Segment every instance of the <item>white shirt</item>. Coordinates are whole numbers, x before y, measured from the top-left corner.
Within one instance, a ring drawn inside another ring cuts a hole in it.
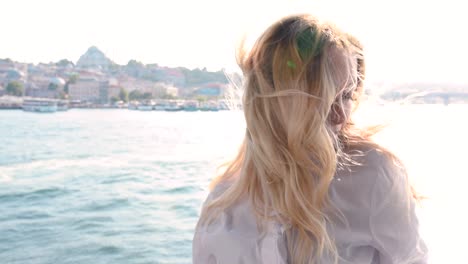
[[[329,235],[335,242],[338,251],[340,264],[350,263],[357,264],[422,264],[427,263],[427,248],[419,235],[417,218],[413,199],[410,198],[406,174],[383,154],[375,150],[369,150],[357,159],[363,166],[352,166],[348,169],[338,170],[329,190],[329,196],[332,204],[341,211],[346,220],[347,224],[337,218],[327,227]],[[283,227],[278,223],[270,223],[266,236],[261,236],[257,228],[256,219],[247,199],[243,199],[224,211],[216,221],[208,226],[197,225],[193,241],[193,264],[247,264],[251,263],[282,264],[290,263],[288,259],[288,255]],[[229,185],[220,183],[208,196],[207,201],[220,195]],[[320,263],[331,263],[325,256]]]

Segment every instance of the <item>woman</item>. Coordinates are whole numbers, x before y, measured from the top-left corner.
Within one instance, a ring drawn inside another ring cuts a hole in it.
[[[260,263],[426,263],[426,248],[419,235],[413,195],[404,170],[395,156],[369,139],[372,131],[361,131],[354,127],[349,116],[361,93],[364,74],[364,63],[360,43],[349,35],[308,15],[295,15],[280,20],[264,32],[249,53],[241,52],[238,60],[245,76],[244,112],[247,126],[245,139],[237,156],[224,173],[213,181],[211,192],[203,207],[193,241],[193,264]]]

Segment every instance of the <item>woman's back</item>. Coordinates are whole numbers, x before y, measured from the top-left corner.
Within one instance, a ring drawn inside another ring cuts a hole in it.
[[[328,23],[324,23],[309,15],[293,15],[277,21],[263,33],[249,52],[241,52],[238,61],[244,75],[243,109],[246,123],[245,138],[237,156],[212,184],[215,188],[202,209],[194,240],[194,263],[292,263],[296,264],[337,263],[425,263],[425,245],[420,241],[411,191],[404,172],[396,164],[398,159],[371,140],[373,129],[358,129],[349,116],[359,104],[365,72],[363,51],[359,41]]]
[[[405,173],[399,168],[384,154],[376,150],[366,150],[356,160],[362,164],[350,166],[337,171],[336,175],[329,189],[330,202],[336,208],[328,210],[328,215],[332,223],[327,224],[328,235],[335,241],[339,257],[338,263],[368,264],[407,263],[426,263],[426,248],[418,233],[418,223],[415,213],[414,202],[407,199],[409,190]],[[244,198],[222,212],[216,221],[207,226],[197,227],[193,243],[193,264],[216,263],[220,264],[241,263],[291,263],[288,257],[286,238],[284,231],[286,227],[278,223],[272,222],[268,223],[266,231],[263,235],[258,231],[256,218],[248,199]],[[210,194],[207,201],[214,199],[224,192],[231,185],[228,183],[219,183]],[[320,263],[333,263],[329,256],[323,256]],[[410,211],[406,210],[409,204]]]

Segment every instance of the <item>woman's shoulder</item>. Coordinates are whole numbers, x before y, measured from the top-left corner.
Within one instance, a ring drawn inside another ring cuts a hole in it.
[[[218,181],[212,185],[208,195],[207,200],[212,200],[217,198],[223,194],[227,189],[233,185],[233,181],[231,179],[230,181],[226,180],[222,180]]]
[[[400,159],[393,153],[385,148],[375,144],[360,144],[362,145],[352,147],[346,150],[346,154],[351,158],[351,163],[355,166],[359,166],[370,169],[373,169],[377,171],[405,171],[404,165]]]
[[[388,200],[388,197],[393,195],[398,199],[407,200],[412,197],[412,193],[406,168],[403,162],[392,152],[380,146],[361,146],[362,154],[361,159],[363,163],[363,168],[367,168],[371,172],[370,175],[373,178],[368,180],[372,183],[371,193],[372,191],[372,199],[377,202],[380,200]]]
[[[392,191],[398,190],[405,190],[409,187],[406,169],[401,160],[391,152],[379,146],[367,145],[362,145],[349,150],[348,154],[351,160],[351,164],[345,167],[338,175],[344,174],[349,176],[349,183],[363,192],[376,198],[379,196],[387,194]]]

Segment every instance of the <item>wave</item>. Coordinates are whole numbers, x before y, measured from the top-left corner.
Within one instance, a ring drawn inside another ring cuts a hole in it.
[[[29,200],[33,201],[41,199],[49,199],[58,197],[66,194],[70,192],[70,190],[66,189],[51,187],[53,188],[47,188],[34,190],[29,192],[13,193],[6,194],[0,195],[0,201],[5,202],[11,201],[16,202],[18,202],[18,200]]]
[[[80,209],[80,211],[95,212],[99,212],[111,210],[118,208],[125,207],[131,207],[131,204],[128,198],[118,198],[116,199],[96,202],[95,201],[91,201],[91,202],[86,204],[83,208]]]
[[[191,157],[187,156],[183,157],[167,156],[141,155],[119,154],[113,154],[113,155],[97,157],[71,158],[60,158],[37,160],[27,162],[13,163],[5,165],[0,165],[0,182],[12,181],[11,175],[18,171],[33,171],[43,169],[51,170],[74,169],[91,168],[89,167],[108,169],[117,168],[121,168],[125,165],[130,165],[140,167],[152,167],[169,166],[173,165],[180,166],[189,167],[194,164],[201,163],[207,164],[209,163],[205,157]],[[216,164],[220,163],[225,157],[219,157],[215,158]],[[213,160],[212,156],[209,160]]]
[[[3,172],[0,172],[0,183],[7,183],[13,181],[13,178],[9,175]]]
[[[0,169],[3,171],[15,171],[22,170],[33,171],[39,169],[46,168],[49,170],[60,170],[66,168],[71,168],[76,167],[80,168],[87,167],[93,167],[112,168],[121,167],[123,161],[131,157],[130,155],[121,155],[117,156],[113,154],[112,156],[98,157],[74,158],[36,160],[34,161],[22,163],[17,163],[6,165],[0,165]],[[2,174],[0,174],[0,182],[2,178]]]
[[[201,187],[185,185],[187,186],[183,186],[175,187],[163,190],[164,193],[173,194],[187,194],[194,193],[200,191],[200,188]]]

